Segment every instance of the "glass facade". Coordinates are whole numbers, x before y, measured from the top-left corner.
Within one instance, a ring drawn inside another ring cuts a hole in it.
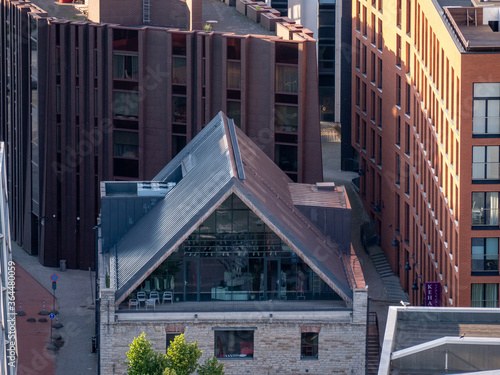
[[[139,287],[136,291],[144,290],[173,291],[175,303],[185,301],[235,301],[282,300],[340,300],[339,296],[300,258],[236,196],[232,195],[217,208]]]

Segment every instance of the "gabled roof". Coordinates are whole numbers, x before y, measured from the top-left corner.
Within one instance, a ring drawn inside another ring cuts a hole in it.
[[[291,180],[229,119],[221,111],[153,180],[163,184],[175,182],[175,186],[163,191],[149,192],[160,196],[153,206],[129,228],[123,229],[121,237],[113,248],[109,247],[115,256],[117,285],[116,302],[120,302],[132,291],[196,229],[230,194],[234,193],[321,277],[328,284],[347,302],[352,302],[352,292],[344,266],[340,246],[330,241],[294,206],[289,188]],[[123,194],[106,195],[107,184],[120,184],[106,181],[103,185],[102,207],[106,208],[107,200],[126,198]],[[103,225],[103,238],[107,236]],[[103,217],[104,225],[107,219]]]

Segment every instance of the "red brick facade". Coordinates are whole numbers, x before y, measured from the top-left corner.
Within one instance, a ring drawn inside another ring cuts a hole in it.
[[[375,1],[353,0],[353,94],[352,143],[360,155],[360,195],[379,236],[381,245],[396,275],[400,277],[403,288],[410,296],[411,304],[420,305],[424,300],[423,282],[439,281],[442,287],[442,306],[498,306],[498,242],[496,248],[496,261],[489,255],[485,257],[485,266],[490,258],[492,270],[478,270],[471,260],[471,242],[500,237],[497,219],[481,215],[472,221],[472,192],[499,192],[499,179],[472,179],[473,146],[500,146],[500,134],[473,135],[474,83],[487,82],[500,83],[498,66],[500,41],[487,52],[473,45],[464,46],[458,36],[450,33],[448,23],[438,11],[439,5],[430,0],[409,0]],[[472,288],[477,292],[488,289],[483,299],[473,295]],[[459,12],[449,17],[460,23]],[[488,195],[488,204],[499,205]],[[497,216],[498,205],[489,215]],[[480,222],[483,216],[491,225]],[[495,284],[484,288],[480,284]]]

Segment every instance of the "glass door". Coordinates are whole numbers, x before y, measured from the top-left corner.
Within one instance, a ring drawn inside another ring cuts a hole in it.
[[[199,262],[198,258],[193,260],[185,260],[184,265],[184,281],[185,279],[184,288],[184,301],[199,301]]]
[[[270,300],[274,300],[278,299],[279,285],[280,281],[279,276],[279,260],[273,260],[275,259],[269,260],[269,258],[266,262],[266,299]]]

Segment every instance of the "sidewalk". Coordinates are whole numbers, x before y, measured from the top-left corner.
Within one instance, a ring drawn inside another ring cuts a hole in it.
[[[25,364],[26,355],[30,356],[24,373],[20,371],[18,375],[64,375],[97,374],[97,354],[91,352],[91,340],[95,333],[95,307],[92,303],[92,294],[95,290],[94,272],[92,275],[92,291],[89,271],[69,270],[62,272],[57,268],[43,267],[38,261],[37,257],[29,255],[12,241],[13,258],[17,266],[16,272],[17,300],[22,298],[22,306],[27,315],[22,317],[18,316],[17,321],[25,321],[19,323],[18,332],[25,324],[29,324],[27,332],[19,337],[19,354],[20,364]],[[56,296],[57,300],[56,309],[59,313],[59,321],[64,327],[55,331],[64,339],[64,344],[59,350],[48,355],[45,349],[50,340],[50,319],[46,316],[48,323],[25,323],[26,319],[32,316],[37,320],[42,316],[36,314],[42,309],[42,300],[46,298],[46,310],[52,310],[52,281],[49,277],[55,273],[59,276],[57,283]],[[33,308],[28,305],[27,292],[34,294],[33,301]],[[16,311],[20,306],[16,304]],[[34,355],[41,352],[40,356]],[[50,363],[44,367],[46,362]]]
[[[41,285],[32,277],[16,262],[15,270],[16,284],[16,311],[19,311],[20,303],[22,304],[22,310],[26,315],[18,315],[16,319],[18,354],[18,375],[50,374],[54,374],[55,364],[55,357],[54,353],[46,349],[47,346],[50,341],[50,320],[48,316],[37,315],[42,309],[42,300],[46,301],[46,310],[51,311],[53,301],[52,294]]]

